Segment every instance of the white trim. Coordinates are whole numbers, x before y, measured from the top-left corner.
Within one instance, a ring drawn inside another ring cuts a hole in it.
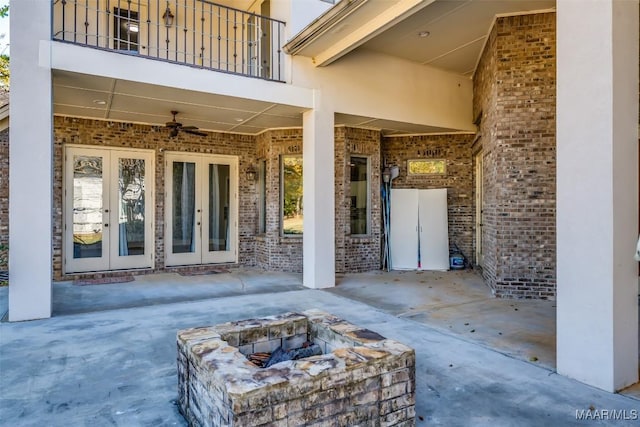
[[[165,217],[165,266],[193,265],[227,263],[234,263],[238,261],[239,236],[238,195],[239,189],[238,156],[200,153],[167,151],[165,155],[165,184]],[[172,179],[172,168],[169,167],[169,163],[176,160],[193,162],[195,166],[195,198],[196,220],[200,226],[194,235],[195,240],[193,252],[179,253],[172,253],[173,230],[170,225],[172,224],[172,200],[173,194]],[[208,168],[209,164],[218,164],[229,165],[229,204],[228,208],[229,228],[229,251],[209,251],[207,241],[209,223],[203,219],[208,218],[209,190],[207,186],[208,180]]]
[[[108,271],[128,269],[153,268],[155,245],[155,151],[150,149],[140,149],[69,144],[64,146],[63,189],[64,193],[63,202],[64,227],[63,234],[63,273],[79,273],[93,271]],[[102,179],[103,221],[102,256],[94,258],[74,258],[73,235],[74,218],[73,205],[74,190],[73,179],[73,155],[88,155],[102,158]],[[119,224],[118,193],[118,161],[122,158],[133,158],[145,161],[144,183],[145,187],[145,199],[144,250],[143,254],[121,256],[118,249],[119,229],[115,224]]]

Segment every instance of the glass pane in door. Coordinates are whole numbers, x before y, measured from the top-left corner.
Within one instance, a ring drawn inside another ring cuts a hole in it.
[[[119,256],[144,255],[145,237],[145,160],[141,159],[121,158],[118,161],[118,206],[119,210],[118,215],[119,219],[118,230],[119,242],[118,246]]]
[[[73,160],[73,258],[98,258],[102,256],[103,226],[103,164],[102,157],[76,155]]]
[[[230,177],[230,166],[223,164],[209,164],[209,219],[208,217],[209,225],[208,248],[209,252],[218,251],[230,251],[229,229]]]
[[[189,162],[176,162],[172,164],[173,179],[172,217],[172,253],[190,253],[195,252],[195,227],[196,223],[195,218],[195,163]]]

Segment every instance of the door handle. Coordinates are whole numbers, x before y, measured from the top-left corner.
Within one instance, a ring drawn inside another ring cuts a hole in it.
[[[108,227],[109,225],[110,224],[106,223],[105,222],[104,227]]]

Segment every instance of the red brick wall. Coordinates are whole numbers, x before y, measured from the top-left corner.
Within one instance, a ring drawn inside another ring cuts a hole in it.
[[[264,132],[257,137],[257,145],[258,159],[266,159],[267,170],[266,177],[266,234],[257,237],[257,252],[256,257],[257,265],[267,270],[278,271],[302,272],[302,236],[282,236],[280,220],[280,157],[284,154],[302,154],[302,129],[283,129]]]
[[[54,117],[54,207],[53,254],[54,278],[58,279],[64,276],[62,267],[63,255],[62,249],[63,243],[63,184],[62,180],[63,168],[63,147],[68,144],[114,147],[124,147],[155,150],[155,200],[156,204],[155,217],[155,266],[153,271],[164,271],[164,182],[165,172],[164,151],[195,152],[214,154],[234,155],[239,157],[239,264],[252,266],[255,262],[254,251],[254,239],[257,229],[257,187],[254,182],[248,182],[245,172],[250,164],[255,164],[255,137],[251,136],[225,133],[210,133],[205,137],[181,133],[175,138],[169,138],[167,130],[162,127],[64,117]],[[68,274],[65,279],[76,277]],[[202,267],[190,267],[196,269]]]
[[[498,18],[487,44],[474,79],[474,116],[482,118],[480,126],[484,165],[484,235],[483,239],[485,279],[497,296],[521,298],[554,298],[556,281],[556,244],[555,225],[556,199],[555,178],[556,173],[555,156],[555,13],[540,14]]]
[[[335,133],[335,174],[336,204],[335,211],[336,225],[335,229],[336,239],[336,272],[359,272],[379,269],[381,264],[381,222],[380,169],[381,132],[375,130],[351,128],[347,127],[337,127]],[[351,205],[350,194],[350,158],[353,154],[369,158],[371,174],[369,179],[370,203],[369,235],[351,235],[350,212]]]
[[[335,131],[335,175],[336,205],[335,209],[336,225],[336,272],[354,272],[380,269],[380,197],[379,192],[380,172],[380,132],[376,131],[339,127]],[[257,237],[256,252],[257,265],[270,270],[302,272],[302,236],[280,236],[280,156],[284,154],[302,154],[302,129],[268,130],[257,137],[258,159],[267,159],[267,210],[266,233]],[[370,157],[371,166],[371,233],[367,236],[351,236],[349,216],[350,212],[350,200],[345,192],[349,185],[349,169],[348,160],[352,153]]]
[[[472,147],[474,135],[470,134],[453,134],[449,135],[387,137],[383,139],[382,155],[388,164],[400,166],[400,174],[393,182],[393,188],[404,188],[427,189],[447,188],[449,246],[453,247],[455,243],[471,262],[473,258],[474,224],[474,191]],[[411,159],[426,159],[424,158],[446,159],[446,172],[445,176],[407,175],[407,161]]]

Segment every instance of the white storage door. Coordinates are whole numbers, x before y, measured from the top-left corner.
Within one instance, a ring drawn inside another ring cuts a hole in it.
[[[419,190],[419,206],[420,246],[421,270],[449,270],[449,265],[448,220],[447,209],[447,189]]]
[[[413,270],[417,268],[418,264],[418,189],[391,189],[391,196],[390,240],[391,252],[391,268],[395,270],[409,269]]]

